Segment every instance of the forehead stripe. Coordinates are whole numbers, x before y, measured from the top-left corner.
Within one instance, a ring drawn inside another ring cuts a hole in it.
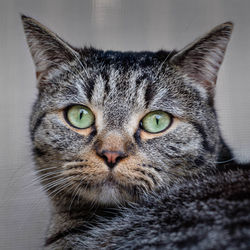
[[[145,92],[145,96],[144,97],[146,106],[147,108],[150,102],[153,98],[155,94],[155,85],[154,87],[152,82],[149,82],[146,88]]]
[[[83,87],[83,89],[89,101],[91,101],[91,100],[93,93],[96,82],[97,81],[91,80],[93,79],[88,79],[86,83]]]

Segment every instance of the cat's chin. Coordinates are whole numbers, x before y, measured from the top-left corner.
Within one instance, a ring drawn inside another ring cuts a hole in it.
[[[124,204],[126,202],[133,202],[136,200],[134,196],[129,193],[125,190],[121,189],[119,186],[114,183],[113,183],[108,182],[99,187],[87,190],[84,190],[80,193],[84,200],[85,200],[92,203],[93,204],[104,206],[116,206]]]
[[[128,202],[137,202],[139,195],[139,188],[128,182],[126,183],[121,182],[114,174],[108,173],[106,176],[97,182],[87,186],[83,184],[80,188],[78,192],[79,198],[74,199],[77,203],[78,199],[84,203],[89,203],[94,205],[109,206],[114,206],[121,205]]]
[[[124,194],[122,194],[120,190],[114,185],[106,184],[104,184],[104,185],[101,189],[97,196],[97,202],[102,205],[118,205],[124,202],[125,200]]]

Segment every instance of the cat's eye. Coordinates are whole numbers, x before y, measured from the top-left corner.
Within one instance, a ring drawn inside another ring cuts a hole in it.
[[[87,128],[93,125],[95,120],[94,114],[92,112],[88,107],[81,105],[73,105],[66,109],[65,113],[65,117],[69,124],[76,128],[83,129]]]
[[[171,124],[172,120],[171,114],[170,116],[168,113],[161,111],[155,111],[148,113],[142,120],[140,126],[146,131],[150,133],[158,133],[162,132],[168,128]]]

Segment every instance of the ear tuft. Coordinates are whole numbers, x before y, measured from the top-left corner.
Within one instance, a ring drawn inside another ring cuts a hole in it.
[[[44,72],[49,70],[51,67],[55,67],[56,65],[60,65],[60,63],[67,61],[71,61],[78,53],[68,44],[64,41],[58,36],[46,27],[34,19],[25,15],[21,15],[21,17],[27,41],[34,63],[35,63],[37,75]]]
[[[171,58],[170,63],[178,67],[181,71],[192,79],[199,83],[209,91],[213,93],[213,91],[216,81],[218,72],[221,64],[223,60],[226,49],[232,32],[233,26],[233,22],[226,22],[216,27],[206,34],[187,46],[176,54]]]

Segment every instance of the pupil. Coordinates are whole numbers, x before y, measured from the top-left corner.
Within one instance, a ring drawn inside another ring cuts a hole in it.
[[[80,120],[81,120],[84,112],[82,111],[84,110],[80,110]]]
[[[156,124],[159,125],[159,118],[161,117],[157,116],[155,117],[156,121]]]

